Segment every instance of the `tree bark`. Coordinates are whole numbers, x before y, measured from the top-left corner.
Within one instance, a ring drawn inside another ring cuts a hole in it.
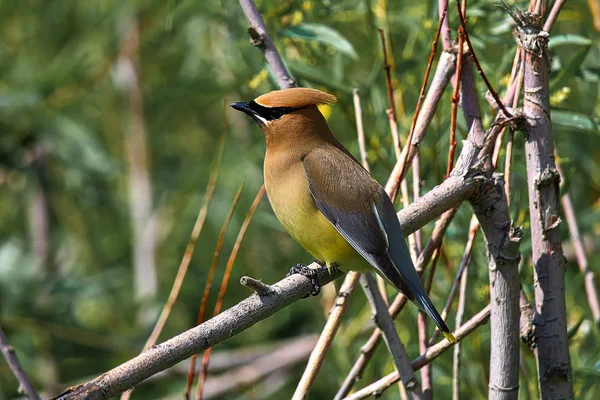
[[[554,147],[551,130],[549,91],[548,33],[540,30],[541,18],[534,16],[523,15],[526,25],[518,28],[516,34],[517,40],[524,50],[525,58],[524,87],[524,110],[526,121],[525,146],[528,182],[532,245],[532,260],[534,264],[535,306],[534,328],[535,352],[537,361],[540,396],[545,399],[559,399],[573,398],[572,371],[568,346],[565,295],[565,264],[559,232],[560,219],[559,177],[554,158]]]

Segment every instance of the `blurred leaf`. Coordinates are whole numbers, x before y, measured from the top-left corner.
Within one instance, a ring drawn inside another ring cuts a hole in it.
[[[302,63],[290,62],[288,65],[293,75],[295,75],[299,78],[303,78],[315,83],[322,85],[335,90],[351,93],[351,87],[336,80],[333,73],[327,69]]]
[[[558,47],[567,45],[584,46],[591,46],[594,42],[590,39],[579,35],[573,34],[568,34],[564,35],[551,36],[548,46],[551,49]]]
[[[598,134],[598,125],[590,118],[587,115],[569,111],[559,110],[552,110],[552,122],[554,127],[568,130],[574,133],[591,134]]]
[[[301,23],[299,25],[280,31],[280,35],[292,38],[299,38],[311,41],[316,41],[328,45],[349,56],[354,59],[358,59],[358,55],[350,42],[337,31],[325,25],[313,23]]]

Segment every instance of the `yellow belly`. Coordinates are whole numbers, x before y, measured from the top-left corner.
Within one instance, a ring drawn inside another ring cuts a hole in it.
[[[308,183],[303,168],[292,168],[286,168],[287,173],[279,175],[281,171],[277,171],[277,175],[270,174],[265,169],[265,184],[270,203],[277,218],[294,239],[315,258],[329,265],[337,263],[343,271],[354,270],[362,271],[369,268],[369,264],[359,255],[337,231],[334,227],[316,207],[310,194]]]

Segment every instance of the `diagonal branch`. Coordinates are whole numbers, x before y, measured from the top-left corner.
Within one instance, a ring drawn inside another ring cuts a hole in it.
[[[21,388],[30,400],[39,400],[40,398],[31,382],[21,366],[18,360],[14,350],[10,345],[4,332],[0,325],[0,350],[5,358],[10,368],[20,384],[20,390]]]
[[[240,4],[250,24],[248,31],[251,38],[251,44],[261,49],[269,66],[274,74],[279,85],[283,89],[294,87],[296,84],[287,69],[266,28],[261,15],[252,0],[240,0]]]
[[[399,376],[397,372],[393,372],[364,388],[345,398],[344,400],[353,400],[364,399],[373,396],[378,397],[388,388],[399,380]],[[488,320],[490,316],[490,305],[487,305],[484,309],[474,316],[453,333],[458,342],[460,341]],[[416,371],[432,361],[454,345],[445,339],[435,345],[428,348],[427,352],[411,362],[412,368]]]

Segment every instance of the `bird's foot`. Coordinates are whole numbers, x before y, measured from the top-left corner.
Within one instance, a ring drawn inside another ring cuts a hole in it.
[[[329,273],[332,274],[339,271],[340,270],[339,268],[341,265],[339,263],[335,262],[333,263],[331,263],[327,268]]]
[[[315,296],[320,293],[321,287],[318,281],[317,277],[319,272],[321,268],[327,268],[324,266],[318,269],[314,269],[300,263],[295,266],[291,268],[286,277],[290,276],[294,274],[299,274],[304,276],[310,279],[312,285],[313,291],[308,295],[304,298],[311,296],[309,295]]]

